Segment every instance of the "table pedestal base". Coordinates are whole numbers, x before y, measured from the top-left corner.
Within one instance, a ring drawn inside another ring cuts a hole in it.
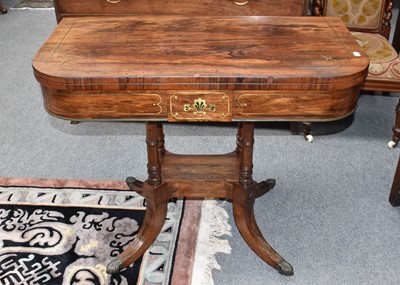
[[[181,155],[173,154],[165,150],[164,143],[164,136],[161,123],[157,122],[148,122],[146,126],[147,131],[146,136],[148,159],[148,179],[142,182],[132,177],[127,177],[127,183],[131,190],[135,191],[146,199],[147,208],[143,224],[136,237],[119,256],[108,265],[107,272],[111,274],[116,273],[137,260],[152,244],[161,230],[166,218],[168,201],[173,198],[222,198],[230,200],[233,206],[233,212],[236,225],[243,238],[250,248],[263,260],[283,275],[293,275],[293,267],[279,255],[268,243],[263,236],[257,225],[253,207],[255,199],[265,194],[275,186],[275,179],[269,179],[258,183],[252,180],[252,161],[254,137],[254,122],[243,122],[239,123],[236,148],[234,152],[222,155]]]

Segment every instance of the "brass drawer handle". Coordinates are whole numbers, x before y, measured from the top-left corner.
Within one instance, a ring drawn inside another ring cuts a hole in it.
[[[120,0],[106,0],[108,3],[113,4],[117,4],[122,1]]]
[[[240,2],[232,0],[233,3],[239,6],[243,6],[249,3],[251,0],[245,0],[247,1]]]

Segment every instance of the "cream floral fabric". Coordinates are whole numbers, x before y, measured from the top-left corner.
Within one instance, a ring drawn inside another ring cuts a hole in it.
[[[335,16],[340,17],[343,22],[349,27],[354,28],[364,28],[377,29],[381,23],[379,21],[382,5],[382,1],[386,0],[329,0],[327,4],[326,15],[329,16]]]
[[[399,56],[394,48],[390,44],[386,38],[382,36],[377,34],[362,33],[352,32],[353,35],[357,42],[363,49],[369,57],[370,61],[369,72],[368,77],[378,79],[392,79],[399,80],[400,85],[400,60]]]

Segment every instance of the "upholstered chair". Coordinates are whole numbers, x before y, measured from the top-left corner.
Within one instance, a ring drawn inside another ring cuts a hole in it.
[[[393,0],[314,0],[313,7],[313,15],[318,16],[333,16],[340,17],[341,19],[352,33],[358,44],[363,48],[370,59],[369,73],[361,88],[364,91],[400,92],[400,60],[398,52],[398,39],[396,39],[397,51],[389,41],[390,30],[391,28],[390,21],[392,17]],[[396,109],[397,116],[395,125],[393,128],[393,138],[388,145],[391,149],[396,146],[400,138],[400,102]],[[304,136],[310,135],[311,127],[310,123],[305,122],[304,127]],[[400,36],[400,27],[397,27],[396,33],[396,37]]]

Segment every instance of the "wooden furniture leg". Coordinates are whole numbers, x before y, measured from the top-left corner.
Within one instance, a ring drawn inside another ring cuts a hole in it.
[[[154,193],[157,191],[161,192],[163,191],[162,187],[156,189],[144,187],[142,188],[146,188],[142,194],[145,195],[146,203],[147,206],[143,224],[140,229],[139,232],[135,238],[121,254],[107,265],[107,273],[112,274],[118,273],[122,269],[127,267],[141,257],[152,244],[155,240],[160,232],[165,222],[166,214],[167,216],[168,199],[164,200],[158,197],[166,195],[158,195]]]
[[[393,131],[393,135],[392,140],[388,143],[388,147],[391,148],[392,148],[396,147],[399,141],[400,137],[400,99],[395,109],[396,111],[396,115],[395,124],[392,130]]]
[[[400,50],[400,13],[398,13],[394,33],[393,38],[392,45],[399,54]]]
[[[232,197],[233,210],[235,222],[238,229],[243,238],[248,245],[257,255],[280,273],[288,276],[293,274],[293,267],[272,248],[264,238],[257,225],[254,213],[253,206],[256,198],[265,194],[275,186],[275,180],[271,179],[257,184],[252,180],[252,158],[254,139],[254,123],[246,122],[243,127],[242,147],[239,177],[239,185],[234,186]]]
[[[157,141],[158,145],[159,153],[160,156],[164,156],[166,151],[165,146],[165,144],[164,135],[162,122],[157,122]]]
[[[244,240],[257,255],[280,273],[284,275],[293,275],[293,267],[281,257],[268,243],[263,236],[257,225],[253,207],[255,199],[265,194],[275,186],[275,180],[271,179],[257,183],[252,179],[253,165],[254,122],[239,122],[236,145],[236,150],[230,153],[222,155],[175,155],[165,150],[163,128],[161,122],[146,122],[146,138],[148,157],[148,179],[143,182],[139,181],[132,177],[127,177],[127,183],[130,188],[146,198],[147,206],[144,222],[135,238],[122,253],[107,266],[107,272],[111,274],[116,273],[138,259],[152,244],[161,230],[167,214],[168,202],[171,198],[202,198],[207,197],[228,199],[232,201],[235,222]]]
[[[311,135],[312,123],[310,122],[302,122],[303,129],[303,133],[304,139],[308,142],[313,142],[313,136]],[[298,127],[298,122],[290,122],[290,126],[292,133],[292,135],[297,135],[299,134]]]
[[[399,159],[396,170],[392,185],[392,186],[389,198],[389,202],[390,202],[392,206],[397,207],[395,206],[400,206],[400,159]]]
[[[299,122],[295,121],[291,121],[293,122],[289,122],[289,124],[292,136],[293,135],[299,135]]]
[[[303,133],[304,139],[308,142],[312,142],[313,140],[313,136],[311,135],[312,123],[310,122],[303,122]]]
[[[169,196],[163,184],[158,188],[161,183],[161,167],[159,153],[159,147],[158,138],[160,130],[160,125],[156,122],[146,122],[146,138],[148,158],[148,179],[145,184],[132,177],[127,177],[127,183],[130,188],[145,197],[147,206],[144,221],[136,237],[118,257],[109,263],[107,267],[107,273],[112,274],[119,272],[121,269],[126,267],[137,260],[151,245],[155,240],[165,222],[168,206]]]
[[[243,133],[243,126],[244,122],[239,122],[238,125],[238,129],[236,139],[236,153],[239,157],[241,155],[242,151]]]
[[[0,1],[0,12],[4,14],[8,12],[9,11],[5,8],[4,7],[1,3]]]

